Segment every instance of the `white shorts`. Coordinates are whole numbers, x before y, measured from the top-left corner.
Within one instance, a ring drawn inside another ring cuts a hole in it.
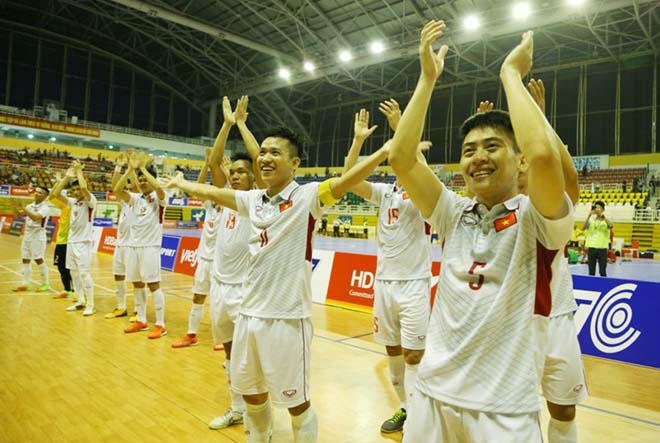
[[[129,282],[134,282],[153,283],[161,281],[161,264],[160,247],[154,246],[146,247],[126,247],[125,257],[126,269],[126,280]]]
[[[284,408],[291,408],[310,400],[310,350],[313,331],[311,319],[265,319],[239,315],[233,339],[231,364],[232,390],[243,395],[251,395],[269,392],[273,405]]]
[[[24,238],[21,245],[21,253],[22,259],[27,260],[32,260],[43,259],[45,255],[46,244],[46,240],[34,239],[26,239]]]
[[[432,398],[415,389],[407,411],[407,418],[404,426],[403,443],[541,443],[542,439],[538,413],[516,414],[502,414],[481,412],[452,406]]]
[[[122,276],[126,276],[126,263],[127,247],[123,246],[115,246],[115,250],[113,255],[113,259],[112,268],[113,275]]]
[[[373,309],[374,335],[376,342],[388,346],[401,346],[406,349],[413,350],[425,350],[426,335],[430,312],[430,279],[404,280],[400,281],[392,280],[380,280],[376,279],[374,287],[375,295]]]
[[[213,262],[202,259],[199,259],[197,262],[192,290],[194,294],[209,295],[210,291],[211,283],[211,278],[213,267]]]
[[[93,242],[89,241],[83,242],[67,243],[66,260],[66,268],[73,271],[77,271],[86,272],[90,270],[91,256],[92,254]]]
[[[573,313],[569,313],[549,318],[547,334],[543,334],[542,322],[535,318],[536,334],[539,341],[537,349],[545,350],[545,354],[537,357],[537,370],[541,378],[541,384],[544,397],[552,403],[559,405],[575,405],[588,397],[587,389],[581,352],[573,317]]]
[[[211,279],[210,300],[210,306],[211,326],[214,343],[227,343],[233,340],[235,325],[239,312],[240,304],[243,297],[243,289],[242,284],[231,284],[223,283],[214,278]]]

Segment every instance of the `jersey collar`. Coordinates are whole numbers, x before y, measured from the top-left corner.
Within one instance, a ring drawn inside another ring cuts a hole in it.
[[[288,184],[284,189],[277,194],[272,197],[269,197],[266,190],[263,191],[262,199],[264,203],[270,203],[275,204],[284,201],[290,200],[291,195],[295,189],[297,189],[300,185],[294,180]]]

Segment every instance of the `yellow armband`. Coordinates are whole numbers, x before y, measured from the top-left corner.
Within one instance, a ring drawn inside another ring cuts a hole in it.
[[[333,179],[328,179],[320,184],[318,191],[318,197],[323,206],[329,207],[336,203],[339,199],[334,198],[331,191],[330,182]]]

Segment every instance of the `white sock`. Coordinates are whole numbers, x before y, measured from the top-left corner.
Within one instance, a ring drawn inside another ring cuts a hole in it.
[[[272,416],[270,400],[269,398],[266,402],[260,405],[251,405],[246,403],[246,411],[244,417],[244,430],[246,437],[246,443],[268,443],[268,434],[272,427]]]
[[[405,363],[405,369],[404,384],[406,399],[406,405],[410,404],[413,393],[415,389],[415,386],[419,364],[411,365]]]
[[[82,277],[84,288],[85,295],[87,302],[87,307],[93,310],[94,306],[94,286],[93,281],[89,272],[85,272]]]
[[[400,401],[402,408],[405,408],[406,396],[404,384],[405,364],[403,355],[399,355],[397,356],[388,356],[388,360],[390,373],[390,378],[395,391]]]
[[[548,426],[548,443],[577,443],[577,428],[575,420],[569,421],[559,421],[551,417]]]
[[[26,285],[26,286],[30,284],[31,280],[31,263],[23,263],[22,270],[23,280],[23,284]]]
[[[202,319],[204,315],[204,304],[197,304],[193,302],[189,316],[189,321],[188,334],[196,334],[197,330]]]
[[[43,262],[39,267],[40,272],[42,279],[43,284],[48,285],[49,285],[49,275],[48,268],[45,262]]]
[[[152,292],[153,298],[156,315],[156,325],[161,325],[159,326],[165,327],[164,316],[165,318],[165,303],[164,294],[160,288]]]
[[[316,443],[318,435],[318,421],[316,415],[312,406],[311,406],[301,414],[297,416],[291,416],[292,427],[294,440],[294,443]]]
[[[234,412],[243,413],[245,412],[246,408],[245,402],[242,396],[234,391],[231,387],[231,382],[230,361],[228,358],[225,363],[227,380],[230,391],[231,397],[231,407]]]
[[[146,319],[146,291],[144,287],[140,288],[134,288],[134,299],[135,309],[137,313],[137,320],[142,323],[146,324],[147,320]]]
[[[81,305],[85,304],[85,297],[83,281],[80,272],[78,271],[71,270],[71,273],[74,290],[78,297],[77,305]]]
[[[127,286],[125,280],[119,280],[115,282],[117,290],[116,292],[117,300],[117,307],[121,310],[126,310],[126,292]]]

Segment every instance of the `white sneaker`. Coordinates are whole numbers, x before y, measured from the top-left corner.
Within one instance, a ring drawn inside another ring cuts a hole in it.
[[[83,315],[84,316],[90,316],[95,314],[96,312],[96,310],[92,307],[89,306],[84,310]]]
[[[75,304],[73,305],[72,305],[67,308],[66,307],[66,311],[72,312],[80,310],[82,310],[86,307],[84,305],[80,304]]]
[[[233,411],[231,407],[226,410],[224,414],[212,420],[209,424],[209,428],[214,430],[226,428],[232,425],[237,424],[243,424],[243,413],[237,411]]]

